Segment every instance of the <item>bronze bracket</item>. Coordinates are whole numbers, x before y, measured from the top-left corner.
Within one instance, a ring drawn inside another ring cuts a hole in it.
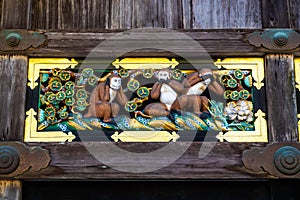
[[[256,31],[252,33],[247,36],[247,39],[250,44],[256,46],[256,47],[260,47],[262,46],[267,49],[277,51],[288,51],[296,49],[300,44],[300,34],[295,31],[291,29],[269,29],[262,32]]]
[[[0,142],[0,178],[15,177],[27,171],[34,171],[36,172],[48,166],[51,160],[49,154],[48,150],[44,149],[40,147],[30,147],[20,142]]]
[[[25,50],[31,47],[37,48],[38,47],[45,43],[46,39],[46,36],[40,32],[34,31],[30,31],[19,29],[5,29],[0,31],[0,52],[3,51],[18,51]]]
[[[263,148],[253,147],[249,150],[244,151],[242,159],[245,167],[257,173],[262,172],[266,172],[275,177],[280,178],[300,178],[300,143],[281,142],[283,143],[274,143],[270,144]]]

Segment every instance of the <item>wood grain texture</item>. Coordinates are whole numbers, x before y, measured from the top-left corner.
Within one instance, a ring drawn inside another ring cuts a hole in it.
[[[300,4],[299,0],[289,0],[288,3],[289,18],[290,22],[290,28],[300,29]]]
[[[187,0],[139,0],[105,0],[101,1],[91,0],[55,0],[51,1],[45,0],[32,0],[32,29],[48,29],[53,30],[64,29],[68,30],[93,29],[126,29],[146,27],[183,28],[182,17],[183,19],[183,13],[182,2]]]
[[[78,0],[74,1],[68,0],[32,0],[32,13],[31,17],[32,21],[31,29],[47,29],[54,30],[63,29],[67,30],[96,29],[126,29],[146,27],[159,27],[175,29],[192,29],[243,28],[261,28],[260,0],[228,0],[224,1],[218,0],[129,0],[105,0],[101,1],[91,0]]]
[[[0,16],[1,14],[0,27],[2,29],[30,29],[31,25],[30,24],[30,22],[31,0],[1,0],[0,2],[2,6],[0,8],[1,9]]]
[[[260,0],[222,0],[224,1],[216,0],[192,0],[193,9],[193,23],[192,27],[195,29],[199,28],[203,29],[216,28],[260,28],[262,27],[261,23]]]
[[[293,55],[283,54],[270,54],[265,57],[265,74],[266,90],[266,94],[268,109],[268,120],[269,142],[290,141],[298,141],[297,124],[297,113],[296,98],[294,76],[294,72]]]
[[[1,9],[0,22],[1,28],[16,28],[58,30],[78,30],[101,29],[126,29],[146,27],[159,27],[177,29],[222,29],[245,28],[294,28],[299,29],[300,25],[300,5],[298,0],[288,0],[284,1],[280,0],[103,0],[99,1],[95,0],[11,0],[0,0]]]
[[[23,136],[24,132],[25,110],[26,91],[27,75],[27,56],[19,56],[13,55],[11,56],[0,56],[0,97],[1,101],[0,106],[0,140],[18,140],[22,141]]]
[[[289,14],[288,0],[261,0],[262,2],[262,24],[263,28],[289,28],[290,26],[289,19],[290,21]]]
[[[99,31],[95,30],[90,32],[53,32],[45,31],[45,34],[48,38],[48,44],[37,49],[32,49],[21,52],[34,57],[85,57],[92,50],[104,40],[120,32],[121,31]],[[263,48],[257,48],[249,44],[246,39],[247,35],[253,32],[253,30],[201,30],[181,31],[196,41],[205,48],[206,51],[212,56],[220,57],[223,56],[263,56],[267,53],[273,52]],[[125,56],[177,56],[169,52],[164,52],[160,50],[141,49],[128,54]],[[177,43],[175,39],[174,46],[178,45],[178,50],[182,51],[179,40]],[[296,56],[300,56],[299,48],[292,51]],[[115,50],[117,51],[122,47],[116,46]],[[137,39],[132,42],[144,42]],[[109,51],[107,56],[111,55]]]
[[[22,192],[21,181],[17,180],[0,180],[0,199],[3,200],[21,200],[22,198]]]
[[[145,173],[130,173],[122,172],[112,169],[113,165],[108,166],[98,161],[90,154],[82,143],[76,142],[64,144],[50,143],[27,144],[30,145],[38,145],[49,150],[51,158],[50,166],[38,172],[27,172],[17,178],[26,179],[38,178],[41,179],[125,179],[210,179],[216,178],[223,179],[233,178],[246,179],[271,178],[265,173],[254,173],[244,168],[241,159],[243,151],[253,146],[264,147],[265,143],[217,143],[209,154],[203,159],[198,158],[198,153],[202,143],[193,143],[183,155],[171,165],[153,172]],[[134,152],[149,152],[161,148],[167,144],[164,143],[114,143],[120,148]],[[101,149],[102,142],[85,144],[89,147],[96,146]],[[120,159],[120,162],[127,163],[129,167],[133,164],[129,162],[125,156]],[[160,162],[167,158],[162,157],[153,159],[153,163]],[[177,143],[180,145],[184,143]]]

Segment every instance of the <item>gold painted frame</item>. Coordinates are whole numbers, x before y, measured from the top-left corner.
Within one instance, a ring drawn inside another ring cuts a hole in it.
[[[295,80],[295,84],[296,90],[297,88],[300,93],[300,58],[295,58],[294,60]],[[300,114],[297,114],[298,122],[298,139],[300,142]],[[297,112],[299,113],[299,109]]]
[[[57,131],[39,132],[37,130],[37,122],[36,118],[37,112],[31,107],[26,113],[25,127],[24,140],[26,142],[63,142],[67,141],[70,142],[76,138],[71,132],[65,133],[61,131]],[[32,91],[38,85],[37,81],[39,77],[40,70],[45,69],[51,69],[58,68],[64,69],[69,68],[73,68],[79,63],[73,59],[71,60],[64,58],[29,58],[28,79],[28,85]]]
[[[247,135],[242,131],[229,131],[225,133],[221,132],[216,136],[221,142],[225,140],[229,142],[268,142],[267,123],[265,119],[266,114],[259,109],[255,114],[256,119],[254,123],[255,127],[255,131],[246,131]],[[223,68],[228,69],[252,69],[252,76],[254,81],[253,85],[258,89],[256,90],[261,90],[264,85],[263,81],[264,79],[264,62],[263,58],[227,58],[223,60],[219,59],[214,63],[219,69]]]
[[[31,107],[26,113],[24,141],[27,142],[63,142],[67,141],[70,142],[76,138],[71,132],[65,133],[61,131],[53,131],[43,132],[37,131],[37,122],[36,118],[37,112]],[[257,117],[254,123],[255,127],[255,131],[229,131],[225,133],[220,132],[217,137],[221,142],[225,140],[229,142],[267,142],[267,126],[264,113],[259,109],[255,115]],[[251,69],[253,80],[256,82],[253,84],[259,91],[264,85],[263,81],[264,77],[264,63],[262,58],[227,58],[223,60],[218,59],[215,64],[220,70],[221,68],[228,69]],[[164,142],[175,141],[180,137],[176,132],[160,131],[124,131],[120,132],[116,131],[111,137],[115,142],[119,141],[126,142]],[[28,85],[32,91],[38,85],[37,81],[39,77],[39,73],[41,69],[48,69],[61,68],[59,69],[73,68],[79,63],[73,59],[70,60],[65,58],[44,58],[46,59],[29,58],[28,81]],[[117,59],[112,63],[117,69],[121,66],[124,68],[141,68],[141,64],[145,68],[151,68],[155,67],[156,69],[169,67],[174,68],[179,64],[176,59],[160,58],[126,58],[121,60]]]

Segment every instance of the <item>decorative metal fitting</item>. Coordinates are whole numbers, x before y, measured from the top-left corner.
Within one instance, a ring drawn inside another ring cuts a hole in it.
[[[6,36],[6,41],[9,46],[13,47],[17,46],[20,42],[21,36],[17,33],[11,33]]]
[[[29,147],[22,143],[18,142],[0,142],[0,178],[5,177],[15,177],[27,171],[35,171],[35,172],[47,167],[49,165],[50,159],[49,152],[45,149],[40,148],[42,147]]]
[[[300,44],[300,34],[299,34],[293,30],[289,29],[271,29],[261,32],[257,31],[248,35],[247,39],[251,45],[258,47],[262,46],[270,50],[283,51],[289,51],[297,48]]]
[[[267,172],[269,174],[276,177],[289,178],[300,178],[300,143],[291,143],[286,142],[282,143],[273,143],[263,148],[252,147],[250,150],[243,151],[243,155],[242,160],[246,168],[247,168],[257,173]]]
[[[288,42],[288,34],[284,33],[286,32],[278,31],[280,32],[276,32],[273,36],[273,39],[274,43],[278,46],[283,46],[287,44]]]
[[[0,146],[0,174],[9,174],[16,170],[19,165],[19,162],[20,160],[18,151],[13,147],[9,146]]]
[[[0,51],[25,50],[31,47],[32,47],[36,48],[45,43],[46,39],[46,38],[42,33],[38,32],[23,30],[3,30],[1,31],[0,32]]]
[[[284,146],[275,152],[274,157],[274,163],[276,168],[282,173],[288,175],[292,175],[298,173],[300,170],[300,151],[294,147],[290,146]]]

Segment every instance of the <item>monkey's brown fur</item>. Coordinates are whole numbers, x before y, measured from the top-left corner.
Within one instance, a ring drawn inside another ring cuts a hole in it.
[[[120,106],[116,103],[109,103],[110,99],[110,87],[103,82],[96,86],[92,92],[90,99],[90,105],[88,111],[85,115],[84,117],[96,117],[101,119],[105,122],[109,122],[111,121],[111,117],[116,117],[119,112]],[[115,98],[120,105],[124,106],[127,101],[127,98],[121,86],[120,88],[117,92],[116,98]],[[118,75],[114,74],[113,74],[108,78],[112,79],[114,77],[119,77]]]

